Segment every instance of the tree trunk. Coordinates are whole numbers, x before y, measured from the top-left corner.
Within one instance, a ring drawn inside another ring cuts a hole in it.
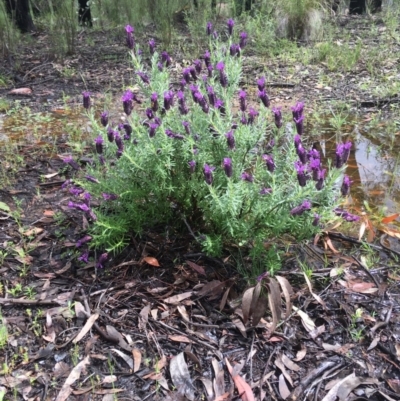
[[[30,13],[29,0],[5,0],[7,10],[10,15],[17,26],[23,33],[35,31],[35,27]]]

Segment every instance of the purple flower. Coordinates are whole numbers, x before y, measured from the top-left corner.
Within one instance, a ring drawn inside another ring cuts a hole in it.
[[[164,69],[162,62],[159,61],[157,64],[157,67],[160,72],[163,71],[163,67]]]
[[[264,195],[271,194],[272,192],[272,188],[267,188],[265,187],[261,189],[259,193],[261,194],[259,195]]]
[[[204,176],[205,180],[208,185],[211,185],[213,181],[213,175],[212,173],[215,169],[215,167],[211,166],[207,165],[209,164],[204,164],[203,170],[204,174]]]
[[[165,110],[169,110],[173,105],[174,92],[170,90],[164,92],[164,108]]]
[[[300,135],[296,134],[294,138],[294,143],[296,151],[297,151],[298,147],[301,146],[302,146],[301,137]]]
[[[232,176],[233,172],[232,165],[232,159],[230,158],[224,158],[223,161],[223,165],[225,173],[228,178]]]
[[[149,84],[150,82],[148,75],[143,72],[139,71],[136,72],[136,73],[142,80],[145,84]]]
[[[103,199],[107,201],[110,200],[116,200],[118,197],[119,196],[115,194],[103,193],[102,192]]]
[[[319,151],[313,148],[308,152],[308,156],[311,161],[312,158],[316,159],[320,159],[320,155]]]
[[[195,82],[197,79],[197,74],[196,70],[194,66],[190,66],[192,67],[189,67],[190,74]]]
[[[92,237],[88,235],[86,235],[80,239],[76,242],[76,247],[78,248],[90,241],[92,240]]]
[[[106,111],[102,113],[101,114],[100,118],[102,126],[106,127],[108,125],[109,115],[107,111]]]
[[[166,129],[165,132],[166,135],[171,138],[176,139],[183,140],[184,138],[184,136],[179,134],[177,134],[173,132],[169,129]]]
[[[265,107],[269,107],[270,105],[270,101],[269,97],[266,92],[264,88],[263,90],[262,90],[258,92],[258,96],[262,102]]]
[[[214,107],[215,105],[216,100],[216,96],[214,90],[212,86],[207,86],[207,92],[210,105]]]
[[[63,162],[69,165],[75,170],[79,170],[80,168],[80,167],[76,161],[71,157],[73,156],[65,156],[67,157],[63,158]]]
[[[299,119],[303,114],[304,107],[304,103],[302,102],[297,102],[295,106],[291,107],[293,117],[294,121],[295,119]]]
[[[262,77],[257,80],[257,82],[258,90],[261,91],[265,90],[265,77]]]
[[[250,173],[244,172],[241,175],[241,179],[245,181],[250,182],[252,183],[254,180],[254,178]]]
[[[69,192],[74,196],[78,196],[85,191],[83,189],[78,187],[72,186],[73,187],[69,188]]]
[[[229,36],[232,36],[233,32],[233,28],[235,24],[235,21],[232,19],[228,19],[227,23],[227,27]]]
[[[82,255],[78,257],[78,260],[83,262],[85,263],[89,263],[89,252],[90,251],[86,250],[81,254]]]
[[[206,33],[209,37],[212,34],[212,30],[213,26],[211,22],[207,22],[206,29]]]
[[[121,98],[121,99],[123,103],[123,107],[125,114],[129,116],[131,113],[133,109],[133,103],[134,95],[132,91],[128,89]]]
[[[116,131],[111,128],[110,127],[107,131],[107,135],[109,142],[113,142],[115,137]]]
[[[302,136],[301,135],[303,134],[304,126],[304,117],[302,114],[299,118],[295,118],[293,119],[295,123],[296,128],[298,135]]]
[[[221,61],[217,63],[216,68],[219,72],[220,74],[220,83],[222,87],[226,88],[228,85],[228,79],[226,74],[224,70],[225,66],[225,64]]]
[[[168,53],[169,52],[163,51],[161,54],[161,58],[163,65],[164,63],[166,67],[169,67],[171,64],[171,59]]]
[[[61,189],[65,189],[66,188],[70,185],[71,185],[72,181],[69,179],[66,180],[66,182],[65,180],[61,186]]]
[[[107,261],[108,257],[108,253],[103,253],[99,258],[96,264],[96,267],[97,269],[104,268],[104,263]]]
[[[268,171],[272,173],[273,172],[274,172],[276,166],[275,165],[273,157],[270,155],[264,154],[262,157],[265,162],[267,166]]]
[[[295,166],[297,174],[298,181],[300,186],[304,187],[306,185],[307,181],[306,170],[306,166],[304,165],[300,162],[295,162]]]
[[[272,108],[272,111],[274,115],[275,124],[278,129],[282,127],[282,119],[281,108],[279,107],[275,107],[277,108]]]
[[[242,113],[240,120],[240,122],[241,124],[246,125],[247,123],[247,121],[245,113]]]
[[[242,50],[247,44],[247,42],[248,34],[246,32],[241,32],[239,36],[240,38],[240,40],[239,45]]]
[[[99,161],[100,165],[105,165],[105,159],[103,155],[99,155]]]
[[[243,112],[247,111],[246,110],[246,97],[247,95],[245,91],[244,90],[240,90],[239,92],[239,96],[240,110]]]
[[[342,157],[344,165],[346,163],[347,163],[350,153],[350,150],[352,146],[352,142],[348,141],[343,146],[343,152]]]
[[[189,88],[192,94],[192,96],[193,100],[196,104],[198,99],[197,99],[196,95],[199,90],[197,85],[192,84]]]
[[[248,113],[248,118],[247,123],[248,125],[252,125],[254,123],[255,117],[257,117],[259,113],[253,108],[251,106]]]
[[[89,212],[90,209],[89,206],[83,203],[75,203],[71,201],[69,202],[68,203],[68,207],[71,208],[81,210],[85,212]]]
[[[154,113],[152,109],[151,108],[147,108],[145,112],[148,119],[150,120],[154,118]]]
[[[133,35],[134,29],[132,26],[128,25],[125,26],[126,36],[126,40],[127,46],[129,49],[133,49],[134,47],[134,40]]]
[[[115,132],[115,142],[117,146],[118,149],[122,151],[124,147],[122,139],[118,132]]]
[[[99,183],[99,181],[94,177],[90,175],[85,175],[85,178],[90,182],[95,183]]]
[[[190,73],[190,69],[189,67],[182,69],[183,78],[187,84],[189,84],[191,79],[190,76],[191,76]]]
[[[312,172],[313,180],[316,181],[318,180],[318,174],[320,170],[321,164],[321,163],[320,159],[316,158],[311,158],[309,163],[309,167]]]
[[[306,211],[311,210],[311,204],[308,200],[304,200],[301,205],[298,206],[294,208],[290,211],[290,214],[293,216],[297,216],[301,215]]]
[[[227,139],[227,143],[230,150],[236,149],[235,148],[235,140],[234,135],[232,130],[225,134],[225,136]]]
[[[89,109],[91,104],[90,92],[86,91],[85,91],[82,93],[83,97],[83,106],[85,109]]]
[[[345,175],[343,181],[341,188],[341,192],[343,196],[345,196],[349,195],[350,190],[350,186],[352,182],[349,177],[350,176]]]
[[[190,132],[190,123],[187,121],[182,121],[182,125],[184,126],[185,131],[189,136]]]
[[[196,74],[200,74],[202,70],[202,64],[201,60],[197,59],[195,60],[194,61],[194,65],[195,71],[198,73]]]
[[[208,67],[211,65],[211,56],[209,51],[208,50],[204,53],[203,57],[207,68]]]
[[[155,51],[155,41],[154,39],[150,39],[148,42],[149,47],[149,51],[151,55],[153,55]]]
[[[337,209],[334,209],[335,214],[341,217],[347,221],[350,222],[354,222],[360,220],[360,217],[356,215],[350,213],[339,208],[335,208]]]
[[[307,162],[307,155],[306,151],[300,143],[296,150],[297,154],[298,155],[301,162],[301,163],[306,164]]]
[[[103,152],[103,145],[104,141],[101,135],[100,135],[95,139],[95,143],[96,151],[98,154],[102,154]]]
[[[196,92],[194,96],[196,97],[196,103],[198,103],[202,109],[204,111],[202,112],[208,113],[209,109],[208,103],[207,102],[204,96],[204,95],[199,92]]]
[[[194,160],[192,160],[188,162],[189,167],[191,175],[192,174],[195,172],[196,165],[196,161]]]
[[[337,144],[336,149],[336,153],[335,151],[336,157],[335,166],[336,168],[340,168],[342,167],[344,163],[343,156],[345,151],[344,146],[341,142],[340,144]]]
[[[158,124],[154,123],[150,123],[149,128],[149,137],[151,138],[155,136],[156,131],[159,126]]]
[[[211,64],[208,66],[207,65],[208,77],[210,78],[212,77],[213,67]]]
[[[189,110],[186,104],[185,100],[185,96],[183,91],[178,91],[177,94],[178,102],[179,106],[179,110],[182,115],[184,115],[188,114]]]
[[[158,94],[154,92],[154,94],[153,92],[150,99],[151,101],[151,107],[154,112],[158,112],[157,111],[159,107],[158,102]]]
[[[239,44],[232,43],[230,46],[230,55],[233,57],[237,55],[238,56],[240,55],[240,51],[241,49]]]
[[[117,159],[121,158],[123,153],[123,149],[117,149],[116,154]]]
[[[224,102],[220,99],[217,98],[215,102],[215,108],[220,110],[222,115],[225,111],[224,106]]]
[[[319,170],[318,171],[317,177],[316,188],[317,190],[321,190],[323,188],[324,184],[325,177],[326,171],[326,169],[321,169]]]
[[[319,215],[315,213],[314,216],[314,218],[312,224],[313,226],[317,226],[319,225],[320,217]]]

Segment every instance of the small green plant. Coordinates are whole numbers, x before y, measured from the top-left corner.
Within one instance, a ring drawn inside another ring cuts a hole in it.
[[[5,323],[0,310],[0,349],[2,349],[7,345],[8,339],[8,334],[7,327]]]
[[[34,288],[27,286],[24,290],[24,294],[30,299],[34,299],[36,295],[36,292]]]
[[[20,283],[16,283],[13,288],[8,289],[7,292],[14,297],[15,297],[21,294],[22,292],[22,284]]]
[[[71,350],[71,360],[74,366],[76,366],[79,362],[80,356],[79,352],[80,352],[79,344],[75,344],[73,348]]]
[[[363,338],[363,333],[365,329],[364,327],[360,328],[358,326],[359,322],[362,321],[363,312],[363,308],[357,308],[354,313],[350,316],[351,320],[349,330],[349,332],[353,340],[357,342],[361,341]]]

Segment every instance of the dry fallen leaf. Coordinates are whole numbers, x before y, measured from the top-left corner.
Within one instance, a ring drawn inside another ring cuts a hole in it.
[[[88,319],[78,335],[74,338],[73,343],[75,344],[81,340],[89,331],[92,327],[95,321],[98,319],[99,315],[100,314],[96,313],[92,315],[88,318]]]
[[[164,299],[163,302],[171,304],[178,304],[183,300],[192,296],[193,292],[191,291],[183,293]]]
[[[192,378],[191,378],[187,363],[186,364],[183,351],[176,356],[171,359],[169,368],[172,381],[175,387],[190,400],[193,401],[195,398],[195,389],[192,383]]]
[[[153,257],[145,257],[144,256],[143,261],[152,266],[156,267],[160,267],[160,265],[157,259]]]
[[[135,348],[133,348],[132,351],[132,355],[134,359],[134,364],[133,371],[134,373],[138,371],[140,368],[141,363],[142,355],[139,349]]]
[[[18,95],[31,96],[32,94],[32,89],[28,88],[15,88],[8,92],[8,94],[14,95]]]
[[[233,373],[233,369],[228,359],[226,357],[225,359],[228,370],[231,375],[237,389],[239,395],[242,400],[243,401],[255,401],[255,398],[251,388],[241,376]]]
[[[206,274],[204,269],[205,268],[191,261],[187,260],[186,262],[189,266],[190,267],[198,273],[205,276]]]

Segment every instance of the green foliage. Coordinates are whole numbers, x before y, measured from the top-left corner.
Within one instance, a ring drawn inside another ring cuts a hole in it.
[[[0,57],[4,57],[10,52],[14,52],[20,40],[20,34],[18,30],[11,20],[6,10],[5,2],[0,0]],[[2,78],[0,75],[0,86],[2,86]]]
[[[260,105],[260,114],[252,124],[239,123],[234,131],[235,149],[228,148],[226,135],[242,116],[234,107],[238,93],[242,70],[242,61],[240,57],[232,57],[217,43],[210,41],[212,66],[223,60],[229,84],[226,88],[221,86],[218,71],[214,71],[213,77],[206,84],[203,79],[196,82],[201,93],[206,94],[208,85],[212,85],[218,98],[224,100],[225,114],[210,105],[208,113],[192,101],[192,96],[186,86],[185,93],[189,114],[181,115],[177,105],[157,115],[163,118],[154,137],[149,137],[149,129],[143,122],[143,115],[139,112],[133,113],[127,118],[133,129],[131,141],[124,141],[124,150],[120,159],[115,159],[116,146],[109,143],[104,128],[95,120],[93,112],[89,112],[94,133],[103,137],[105,141],[104,155],[106,164],[91,165],[86,172],[97,179],[98,183],[77,179],[77,183],[84,187],[97,199],[102,199],[103,193],[119,195],[117,199],[104,201],[94,210],[97,217],[90,231],[93,238],[92,244],[97,247],[116,250],[127,244],[131,235],[159,225],[172,225],[178,229],[186,229],[183,221],[190,226],[208,254],[220,254],[223,248],[232,244],[245,248],[251,245],[258,252],[263,252],[262,244],[267,239],[288,233],[297,239],[303,239],[318,231],[318,227],[312,225],[315,210],[323,217],[329,217],[338,196],[333,188],[340,174],[340,170],[332,170],[328,175],[325,186],[321,191],[317,191],[314,182],[310,181],[303,187],[299,186],[294,162],[297,158],[293,142],[293,134],[283,128],[278,129],[271,123],[271,112]],[[151,106],[149,99],[152,93],[158,93],[161,105],[163,94],[170,88],[171,82],[168,68],[158,69],[159,56],[156,52],[152,57],[150,70],[146,71],[150,79],[149,85],[138,80],[145,108]],[[298,216],[290,215],[291,209],[301,204],[306,198],[313,203],[313,209]],[[215,168],[212,185],[206,184],[203,168],[207,164]],[[275,172],[268,171],[263,156],[267,151],[273,156],[276,167]],[[140,57],[131,52],[135,71],[147,70]],[[234,173],[228,178],[222,165],[224,158],[231,158]],[[184,134],[182,120],[190,123],[190,134]],[[166,136],[166,129],[182,136],[177,139]],[[252,183],[242,178],[243,173],[249,174],[255,179]],[[196,161],[195,171],[191,174],[188,162]],[[271,139],[276,142],[271,151],[266,150]],[[261,189],[270,188],[270,193],[260,194]]]

